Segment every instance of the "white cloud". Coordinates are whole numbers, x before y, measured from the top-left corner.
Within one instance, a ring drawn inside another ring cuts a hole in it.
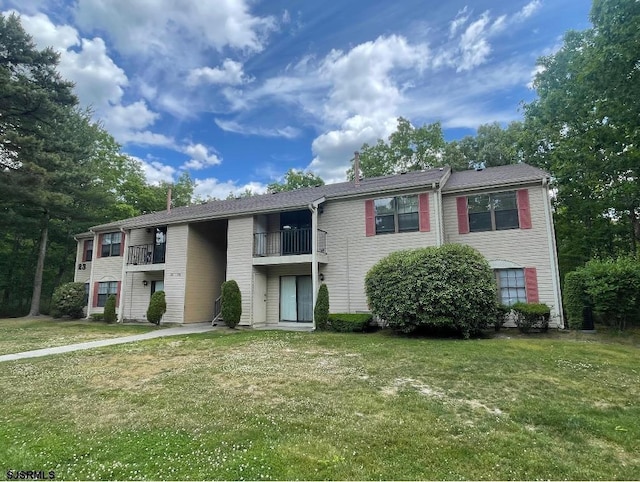
[[[367,118],[360,116],[353,116],[345,121],[338,129],[331,130],[317,137],[312,144],[314,158],[307,168],[320,176],[328,183],[344,181],[346,175],[346,171],[350,166],[350,161],[353,157],[354,152],[359,149],[365,143],[374,144],[380,137],[385,139],[397,128],[397,120],[395,116],[390,116],[386,118]]]
[[[236,85],[248,82],[252,80],[244,75],[242,63],[234,61],[230,59],[225,59],[221,67],[212,68],[208,67],[193,69],[189,72],[187,79],[187,85],[192,86],[196,86],[202,84],[217,84]]]
[[[540,0],[533,0],[525,5],[515,16],[517,20],[524,20],[531,16],[541,8],[542,4]]]
[[[190,144],[181,149],[184,153],[190,156],[189,160],[183,164],[182,168],[187,169],[200,170],[212,166],[220,164],[222,161],[215,152],[210,153],[208,148],[202,144],[198,143],[196,144]]]
[[[451,21],[449,31],[449,37],[452,38],[456,35],[460,28],[467,22],[470,17],[470,14],[466,5],[462,10],[459,11],[453,21]]]
[[[266,185],[255,182],[251,182],[244,184],[239,184],[235,181],[230,180],[222,182],[215,178],[208,178],[204,179],[196,180],[196,185],[194,189],[194,196],[205,199],[210,197],[220,199],[226,199],[231,192],[236,196],[241,194],[250,189],[254,194],[261,194],[266,192]]]
[[[300,130],[296,128],[289,126],[278,128],[271,128],[255,127],[243,125],[235,121],[227,121],[220,119],[215,119],[216,125],[226,132],[231,132],[246,135],[253,135],[263,137],[294,139],[300,135]]]
[[[174,176],[177,172],[176,169],[171,166],[162,163],[156,160],[150,160],[146,161],[134,156],[129,156],[138,162],[142,169],[146,179],[149,184],[156,185],[162,182],[166,182],[170,183],[174,181]]]
[[[461,36],[459,46],[461,58],[457,70],[459,72],[471,69],[484,63],[491,51],[491,48],[487,38],[488,35],[487,28],[491,19],[486,11],[479,19],[470,24]]]
[[[213,48],[219,51],[227,47],[247,51],[257,52],[263,49],[266,35],[276,27],[276,21],[271,17],[260,17],[252,15],[249,11],[249,4],[246,0],[226,1],[178,2],[171,0],[138,1],[122,0],[78,0],[76,10],[76,20],[81,27],[87,30],[103,30],[107,32],[119,52],[126,54],[162,55],[171,59],[184,58],[187,53]]]
[[[79,45],[80,41],[78,33],[76,29],[67,25],[61,26],[57,26],[52,23],[47,15],[41,13],[37,13],[30,15],[13,10],[3,12],[4,16],[12,13],[19,14],[21,23],[26,32],[30,34],[34,41],[39,48],[51,47],[55,50],[60,51],[66,51],[69,47]]]

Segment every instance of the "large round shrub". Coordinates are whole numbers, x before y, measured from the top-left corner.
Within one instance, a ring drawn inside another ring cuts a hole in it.
[[[116,296],[112,294],[107,297],[104,309],[104,321],[108,323],[113,323],[117,320],[116,311]]]
[[[329,294],[327,285],[323,283],[320,285],[314,310],[314,316],[316,325],[316,329],[321,330],[326,330],[328,327],[328,320],[330,307],[329,302]]]
[[[235,280],[230,280],[222,283],[221,304],[221,315],[223,320],[228,327],[233,328],[239,323],[242,314],[241,293],[238,285]]]
[[[166,311],[167,307],[166,302],[165,292],[161,290],[157,290],[152,294],[147,312],[147,320],[152,323],[159,325],[162,317]]]
[[[454,329],[466,338],[493,324],[496,316],[497,287],[493,273],[486,260],[479,252],[468,246],[448,244],[441,247],[432,247],[395,252],[384,258],[371,268],[365,279],[366,292],[372,312],[387,322],[392,329],[406,333],[410,333],[422,328],[437,329]]]
[[[53,294],[51,302],[51,315],[55,318],[59,318],[63,316],[68,316],[73,319],[81,318],[83,315],[83,309],[86,305],[84,300],[85,296],[85,289],[83,283],[79,283],[69,282],[61,285],[57,287]]]

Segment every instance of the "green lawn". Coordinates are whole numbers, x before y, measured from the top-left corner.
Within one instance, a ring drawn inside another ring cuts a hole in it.
[[[0,408],[0,470],[54,470],[56,478],[77,479],[637,479],[640,473],[640,374],[638,344],[611,336],[577,334],[522,337],[512,332],[501,332],[499,338],[464,341],[402,338],[385,333],[351,334],[240,331],[165,338],[38,359],[1,363],[0,385],[4,388]]]
[[[110,324],[100,322],[71,320],[55,320],[49,319],[39,320],[19,318],[15,319],[0,319],[0,355],[77,343],[101,339],[132,335],[158,329],[154,326]]]

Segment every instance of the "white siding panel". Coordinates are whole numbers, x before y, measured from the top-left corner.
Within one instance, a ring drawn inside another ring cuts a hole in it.
[[[124,293],[124,318],[128,321],[146,321],[146,312],[149,305],[151,294],[152,281],[162,281],[164,277],[164,273],[160,271],[156,272],[130,272],[126,274],[126,293]],[[144,285],[143,281],[147,281],[147,286]]]
[[[321,264],[319,272],[323,274],[329,291],[331,312],[346,312],[369,311],[364,288],[364,278],[369,269],[380,259],[394,251],[436,245],[435,217],[433,193],[429,192],[431,231],[384,234],[369,237],[365,236],[365,198],[345,201],[329,201],[323,205],[323,212],[319,217],[319,229],[327,230],[327,253],[329,261],[326,265]]]
[[[240,323],[242,325],[251,325],[251,315],[253,295],[252,288],[253,266],[253,217],[243,217],[239,218],[230,219],[228,223],[227,240],[227,269],[226,280],[235,280],[238,284],[241,293],[242,301],[242,313]]]

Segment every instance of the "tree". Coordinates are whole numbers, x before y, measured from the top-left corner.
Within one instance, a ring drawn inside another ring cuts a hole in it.
[[[266,190],[270,193],[289,191],[309,187],[321,186],[325,184],[323,180],[320,177],[309,171],[306,172],[301,170],[289,169],[284,177],[284,182],[282,183],[275,182],[268,185]]]
[[[390,135],[387,142],[379,138],[374,146],[364,144],[360,149],[360,175],[364,178],[388,175],[400,172],[428,169],[445,165],[446,161],[443,156],[446,145],[441,126],[439,122],[429,124],[416,128],[405,118],[399,116],[397,130]],[[353,165],[347,172],[347,179],[354,180]]]
[[[530,142],[529,160],[552,173],[556,181],[556,218],[561,266],[571,270],[597,254],[614,255],[637,251],[640,238],[640,104],[640,70],[638,66],[638,46],[640,42],[640,2],[621,0],[594,0],[590,16],[593,27],[582,32],[570,31],[565,35],[562,48],[555,54],[540,58],[538,64],[542,69],[533,83],[539,98],[525,106],[525,130]],[[572,260],[563,259],[563,252],[572,253]]]
[[[315,306],[314,309],[314,317],[317,330],[326,330],[328,326],[328,320],[330,307],[329,302],[329,294],[327,285],[324,283],[322,283],[319,288]]]
[[[514,121],[509,124],[504,130],[498,122],[480,125],[475,136],[467,136],[459,141],[460,148],[468,167],[480,165],[484,167],[499,166],[518,163],[525,160],[523,149],[521,145],[524,127],[523,123]]]
[[[165,291],[160,290],[153,293],[151,297],[149,305],[147,311],[147,320],[152,323],[159,325],[163,315],[166,311],[167,307],[166,302]]]
[[[116,296],[112,294],[107,297],[107,299],[104,308],[103,316],[106,323],[113,323],[117,320],[116,309]]]
[[[241,318],[242,310],[241,293],[238,285],[235,280],[230,280],[222,283],[221,294],[221,315],[223,320],[228,327],[233,328],[238,324]]]

